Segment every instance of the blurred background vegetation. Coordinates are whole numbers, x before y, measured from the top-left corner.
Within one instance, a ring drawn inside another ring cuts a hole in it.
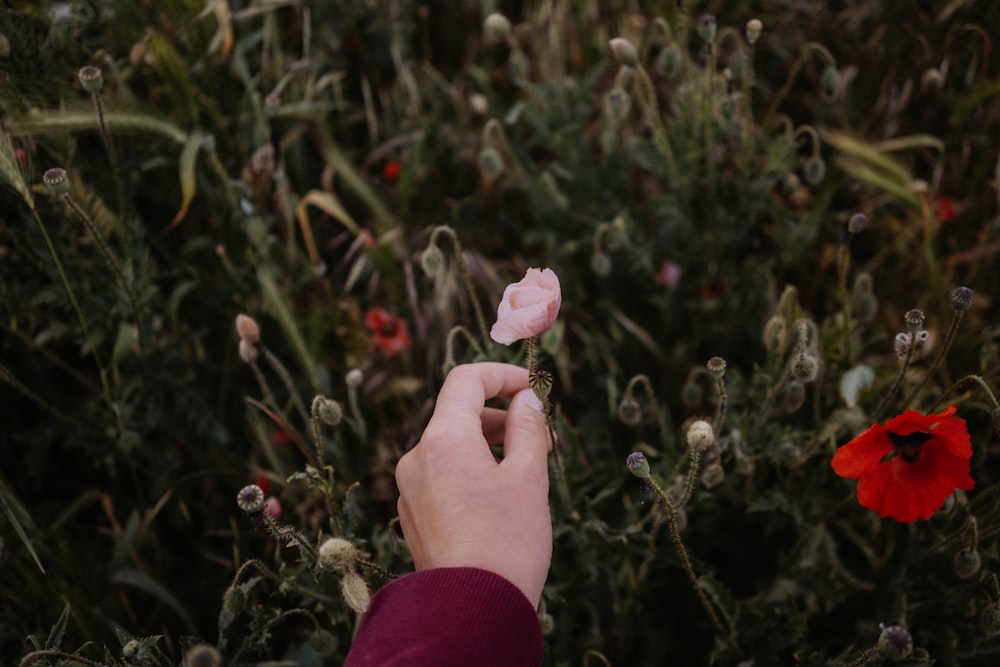
[[[855,664],[882,624],[904,624],[937,664],[994,664],[997,656],[997,500],[991,404],[981,392],[956,396],[973,437],[975,489],[926,523],[899,525],[856,506],[853,484],[832,475],[831,452],[865,427],[900,367],[891,349],[907,309],[922,309],[938,350],[951,320],[950,289],[965,284],[977,294],[948,355],[914,398],[926,410],[956,379],[976,372],[994,387],[1000,366],[997,290],[1000,69],[993,51],[1000,4],[967,0],[943,2],[475,2],[251,0],[12,0],[0,12],[2,123],[0,214],[0,657],[8,664],[41,647],[116,665],[131,638],[163,636],[131,663],[175,664],[196,638],[218,645],[227,659],[325,664],[309,639],[315,626],[287,609],[304,609],[338,640],[325,665],[343,661],[356,620],[327,581],[249,521],[234,504],[237,489],[255,481],[282,502],[282,520],[313,539],[337,529],[383,568],[404,573],[411,565],[395,524],[394,461],[418,439],[447,366],[480,358],[519,360],[518,352],[484,343],[456,260],[465,261],[486,316],[528,265],[553,268],[564,289],[560,324],[543,339],[544,366],[553,371],[563,472],[554,487],[555,557],[544,602],[549,664]],[[718,637],[690,587],[656,506],[624,468],[625,455],[640,448],[668,483],[682,466],[685,421],[716,413],[718,398],[703,366],[713,355],[726,358],[730,415],[718,431],[722,481],[698,484],[682,531],[695,568],[737,641]],[[796,406],[782,371],[788,354],[761,332],[774,315],[813,323],[822,371]],[[320,474],[295,395],[338,400],[347,417],[323,448],[336,482]],[[277,397],[271,401],[238,353],[233,321],[241,311],[258,319],[266,351],[259,368]],[[235,620],[219,610],[238,566],[255,557],[282,581],[254,581]],[[982,567],[958,577],[951,556],[969,542],[968,517],[976,518]],[[452,228],[463,254],[439,233],[444,269],[427,277],[419,261],[440,224]],[[411,343],[401,352],[382,345],[386,326],[374,307],[402,319]],[[619,36],[634,45],[639,68],[622,67],[608,43]],[[857,212],[869,217],[840,268],[847,220]],[[845,393],[841,381],[849,368],[869,369],[872,379]],[[100,68],[104,86],[88,92],[77,73],[87,64]],[[65,169],[69,190],[57,193],[41,179],[49,168]],[[904,397],[920,386],[930,358],[915,363]],[[638,418],[622,420],[618,405],[630,397],[640,404]],[[763,24],[753,47],[744,28],[752,18]],[[354,389],[343,378],[355,368],[363,377]],[[484,350],[453,330],[461,324]]]

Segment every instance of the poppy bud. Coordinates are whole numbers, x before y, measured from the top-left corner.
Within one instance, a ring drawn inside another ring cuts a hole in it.
[[[312,649],[322,656],[329,656],[337,649],[337,640],[334,635],[326,630],[321,629],[315,631],[310,637],[309,642]]]
[[[443,265],[444,259],[443,254],[436,244],[431,243],[424,251],[421,255],[421,266],[425,274],[429,277],[433,277],[437,275]]]
[[[807,183],[814,186],[820,183],[825,176],[826,170],[826,165],[824,160],[817,156],[807,158],[802,169]]]
[[[784,317],[776,315],[770,318],[765,325],[762,336],[765,348],[769,351],[776,351],[780,352],[784,347],[787,337],[787,323]]]
[[[597,276],[602,278],[606,277],[610,274],[613,267],[613,263],[609,255],[604,252],[597,252],[591,255],[590,263],[591,269]]]
[[[619,64],[631,68],[635,68],[638,63],[638,55],[634,46],[624,38],[618,37],[610,40],[609,45],[612,53]]]
[[[888,626],[883,629],[877,643],[877,650],[882,656],[892,660],[900,660],[909,657],[913,651],[913,641],[910,632],[906,629],[900,626]]]
[[[714,42],[717,34],[717,20],[715,16],[710,14],[704,14],[698,18],[696,29],[700,37],[706,42]]]
[[[135,639],[130,639],[122,648],[122,654],[124,658],[129,659],[134,657],[138,651],[140,647],[139,641]]]
[[[363,373],[360,369],[354,368],[345,375],[345,382],[348,388],[356,390],[362,383],[364,378]]]
[[[662,49],[658,54],[655,63],[655,68],[667,78],[671,78],[677,73],[680,68],[681,60],[681,53],[679,49],[676,45],[671,45]]]
[[[642,479],[647,479],[650,475],[650,467],[646,458],[642,452],[633,452],[626,458],[626,466],[635,477]]]
[[[317,564],[320,569],[332,570],[338,572],[346,572],[350,570],[357,556],[357,550],[353,543],[346,539],[338,537],[333,537],[326,540],[319,546]]]
[[[763,26],[761,20],[754,18],[756,19],[751,19],[746,23],[745,30],[746,39],[751,46],[753,46],[759,38],[762,32]]]
[[[801,381],[795,380],[791,380],[783,393],[783,400],[785,408],[788,413],[793,413],[799,410],[805,402],[806,396],[806,387]]]
[[[683,405],[689,408],[694,408],[701,404],[703,397],[703,391],[699,384],[692,378],[683,385],[680,398]]]
[[[711,490],[721,485],[725,478],[725,472],[722,466],[719,462],[714,462],[705,467],[701,477],[702,482],[707,489]]]
[[[631,99],[629,95],[623,90],[619,88],[614,88],[606,95],[604,107],[606,114],[611,121],[616,124],[620,123],[627,118],[630,109]]]
[[[977,575],[982,570],[982,558],[979,551],[973,548],[963,548],[955,553],[952,563],[955,574],[961,579],[969,579]]]
[[[317,417],[326,424],[330,426],[337,426],[341,421],[343,417],[343,409],[337,401],[321,396],[317,396],[314,400],[313,405],[313,409]]]
[[[821,76],[821,97],[825,102],[830,103],[835,100],[840,81],[840,75],[836,67],[829,65],[823,69]]]
[[[858,294],[852,312],[853,316],[863,323],[871,322],[874,318],[878,311],[878,299],[873,293],[869,292]]]
[[[200,643],[193,646],[185,653],[183,667],[221,667],[223,663],[222,655],[215,646],[204,643]]]
[[[852,234],[856,234],[864,230],[868,224],[868,217],[862,213],[856,213],[849,218],[848,225],[848,231]]]
[[[630,397],[626,397],[619,404],[616,412],[619,420],[626,425],[637,425],[641,420],[642,414],[642,410],[638,402],[634,399]]]
[[[498,42],[506,40],[511,31],[511,23],[506,17],[499,13],[492,13],[484,20],[484,33],[489,41]]]
[[[103,86],[103,74],[99,67],[88,65],[80,69],[78,73],[78,78],[83,89],[88,93],[94,94],[102,92]]]
[[[341,592],[344,599],[348,606],[357,613],[364,613],[368,608],[370,601],[370,591],[364,579],[358,574],[354,572],[347,572],[343,577],[341,581]]]
[[[222,602],[222,608],[232,616],[235,617],[239,615],[245,607],[246,601],[246,596],[242,589],[237,585],[233,585],[228,588],[224,594]]]
[[[479,153],[478,162],[480,170],[484,176],[492,178],[499,176],[502,172],[504,168],[503,158],[497,150],[491,147],[486,147]]]
[[[996,603],[992,603],[985,607],[981,613],[980,620],[980,624],[983,634],[987,637],[993,637],[1000,634],[1000,604]]]
[[[802,351],[793,358],[790,370],[794,378],[799,381],[807,384],[813,382],[817,377],[819,370],[819,360],[813,355]]]
[[[237,332],[240,337],[255,345],[260,342],[260,329],[258,324],[253,318],[241,313],[236,316],[235,323],[235,327]]]
[[[70,192],[70,185],[67,173],[64,169],[58,168],[51,168],[44,172],[42,179],[44,184],[52,194],[60,195]]]
[[[703,420],[696,420],[690,424],[687,430],[686,437],[686,442],[693,453],[699,454],[705,452],[711,448],[716,442],[714,430],[711,424]]]
[[[256,362],[259,352],[256,346],[245,338],[241,338],[238,345],[238,354],[243,362],[249,364]]]

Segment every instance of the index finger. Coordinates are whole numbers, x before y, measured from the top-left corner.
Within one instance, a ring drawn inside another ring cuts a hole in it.
[[[528,371],[524,368],[509,364],[489,362],[458,365],[449,373],[439,393],[431,422],[443,421],[454,424],[457,422],[463,426],[467,425],[481,431],[482,427],[480,416],[488,399],[497,397],[510,398],[528,386]]]

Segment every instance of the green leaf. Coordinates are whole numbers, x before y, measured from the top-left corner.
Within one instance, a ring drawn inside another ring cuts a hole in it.
[[[70,606],[67,602],[59,618],[53,626],[45,643],[45,649],[60,649],[63,637],[68,623],[70,611]]]
[[[179,601],[165,588],[159,583],[144,573],[131,569],[123,568],[111,573],[110,583],[133,587],[150,595],[169,607],[182,621],[187,627],[189,632],[193,635],[197,633],[194,623]]]
[[[179,174],[182,198],[180,209],[167,227],[167,231],[173,228],[183,220],[196,193],[196,184],[195,171],[197,156],[207,139],[207,134],[195,132],[191,134],[179,158]]]
[[[39,569],[44,575],[45,571],[29,534],[37,535],[39,531],[29,513],[12,492],[4,478],[0,477],[0,507]]]

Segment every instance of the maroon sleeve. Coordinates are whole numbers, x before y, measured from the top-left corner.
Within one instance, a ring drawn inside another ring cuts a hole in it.
[[[523,593],[505,578],[491,572],[474,568],[440,568],[420,571],[406,575],[383,587],[372,597],[370,608],[365,612],[344,667],[517,667],[537,667],[542,664],[543,642],[537,613]]]

